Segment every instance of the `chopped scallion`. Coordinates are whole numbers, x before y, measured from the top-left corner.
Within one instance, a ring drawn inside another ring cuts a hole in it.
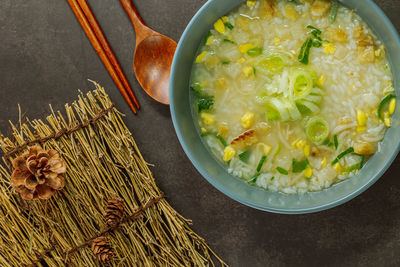
[[[239,158],[242,162],[247,163],[248,163],[249,157],[250,159],[251,151],[252,150],[247,150],[243,152],[238,155]]]
[[[391,99],[396,98],[396,96],[392,94],[388,94],[390,95],[385,96],[382,100],[379,105],[377,114],[379,118],[383,121],[384,121],[384,117],[383,112],[384,114],[384,108],[389,104]]]
[[[276,168],[278,172],[284,175],[288,175],[289,174],[287,170],[286,170],[281,167],[278,167]]]
[[[221,144],[225,147],[228,146],[228,145],[225,139],[221,136],[214,132],[204,132],[206,133],[202,133],[201,136],[201,137],[212,136],[213,136],[219,140]]]
[[[247,54],[250,56],[254,57],[262,54],[263,50],[262,48],[258,47],[254,48],[252,48],[247,51]]]
[[[297,161],[294,159],[293,158],[292,165],[292,169],[293,173],[299,173],[303,171],[309,166],[309,162],[308,159],[306,159],[302,161]]]
[[[310,62],[309,61],[310,50],[313,44],[313,42],[312,38],[307,38],[306,42],[302,45],[300,53],[298,57],[299,62],[306,65]]]
[[[232,30],[234,27],[230,22],[227,22],[223,24],[229,29]]]
[[[336,135],[334,135],[334,143],[335,149],[338,149],[338,136]]]
[[[214,103],[214,100],[212,96],[207,96],[209,97],[201,97],[197,100],[198,106],[198,112],[200,112],[204,110],[210,110]]]
[[[206,44],[209,38],[212,34],[211,35],[211,31],[208,31],[208,32],[205,38],[204,43],[205,44]]]
[[[338,155],[334,161],[333,160],[332,165],[334,165],[339,162],[339,160],[348,154],[352,153],[354,152],[354,148],[352,147],[349,148]]]
[[[256,172],[260,172],[267,157],[265,155],[263,156],[262,157],[259,162],[256,170],[258,171]]]
[[[221,61],[222,65],[226,65],[230,64],[230,61],[222,61],[222,63]]]
[[[339,6],[339,4],[337,0],[333,0],[332,6],[330,12],[330,23],[333,24],[336,20],[338,12]]]
[[[272,176],[270,180],[273,181],[275,178],[275,176]]]
[[[228,43],[235,44],[235,42],[231,40],[227,39],[224,39],[223,41]]]
[[[260,174],[261,173],[258,173],[256,174],[249,180],[248,181],[249,184],[255,184],[256,183],[258,178]]]

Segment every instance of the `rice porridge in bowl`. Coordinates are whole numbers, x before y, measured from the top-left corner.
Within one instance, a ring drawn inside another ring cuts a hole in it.
[[[384,46],[368,26],[354,11],[335,1],[321,0],[248,0],[234,11],[218,19],[201,45],[193,67],[191,82],[191,100],[194,119],[199,126],[200,133],[206,145],[219,161],[226,166],[228,172],[252,185],[289,194],[319,191],[356,174],[374,153],[378,151],[396,107],[392,74]]]

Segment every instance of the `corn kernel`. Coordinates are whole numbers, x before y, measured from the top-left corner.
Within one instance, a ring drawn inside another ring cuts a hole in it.
[[[215,119],[213,115],[209,113],[203,112],[201,115],[201,117],[206,125],[211,125],[215,124]]]
[[[246,3],[248,7],[252,7],[255,6],[257,2],[254,0],[247,0],[247,2]]]
[[[300,139],[301,138],[297,139],[291,144],[294,149],[296,149],[296,147],[297,143]]]
[[[310,166],[308,166],[308,167],[304,172],[305,177],[310,178],[312,177],[313,173],[313,172]]]
[[[391,127],[391,119],[389,118],[384,118],[384,123],[387,127]]]
[[[207,131],[207,129],[203,127],[202,126],[201,131],[202,133],[206,133]]]
[[[326,80],[326,78],[323,74],[318,80],[318,84],[321,88],[323,86]]]
[[[394,98],[392,98],[389,104],[389,115],[393,115],[395,111],[396,105],[396,99]]]
[[[365,126],[366,126],[367,121],[367,117],[364,111],[360,110],[357,110],[357,120],[358,126],[362,127]]]
[[[214,36],[210,36],[210,38],[209,36],[206,42],[206,45],[209,46],[210,46],[215,38]]]
[[[260,148],[261,148],[264,155],[266,156],[270,153],[272,148],[270,148],[272,147],[263,143],[260,143],[256,146],[260,146]]]
[[[303,152],[305,157],[309,157],[310,155],[311,148],[310,145],[306,144],[303,149]]]
[[[227,23],[230,22],[229,17],[228,16],[225,16],[221,17],[221,19],[223,23]]]
[[[254,121],[254,117],[255,117],[254,113],[250,112],[247,112],[242,116],[241,121],[241,125],[246,129],[250,128]]]
[[[255,45],[250,43],[247,43],[239,46],[239,51],[244,54],[244,53],[248,53],[246,52],[251,49],[256,47]]]
[[[198,55],[195,61],[197,63],[202,63],[204,59],[204,57],[207,53],[208,52],[204,51],[202,53]]]
[[[290,19],[295,20],[298,16],[298,14],[296,10],[293,5],[294,4],[289,3],[285,5],[285,13],[286,17],[288,17]]]
[[[275,46],[278,46],[281,42],[280,38],[276,37],[275,36],[274,42]]]
[[[297,141],[295,145],[295,148],[299,149],[303,149],[307,144],[308,143],[304,140],[301,139]]]
[[[224,160],[226,162],[230,161],[234,156],[236,153],[235,149],[230,146],[227,146],[224,151],[223,161]]]
[[[239,63],[241,64],[245,62],[246,60],[246,59],[242,57],[242,58],[239,59],[238,62]]]
[[[321,166],[324,167],[327,165],[327,159],[325,156],[321,163]]]
[[[340,164],[341,163],[337,163],[333,166],[337,173],[340,174],[342,170],[342,168]]]
[[[223,23],[222,19],[218,19],[214,24],[214,27],[216,31],[222,34],[224,34],[226,30],[225,28],[224,21]]]
[[[357,126],[356,130],[358,131],[356,132],[362,132],[366,131],[366,126]]]
[[[327,54],[334,54],[336,52],[336,48],[334,44],[332,43],[324,43],[323,46],[324,48],[324,52]]]
[[[221,136],[225,136],[228,132],[229,130],[227,126],[223,124],[221,124],[220,126],[219,124],[218,131],[218,135]]]
[[[249,66],[245,67],[242,69],[243,73],[247,76],[245,77],[250,77],[250,76],[253,72],[253,68]]]
[[[225,89],[226,87],[226,80],[225,78],[221,76],[222,77],[219,77],[216,81],[217,86],[220,88]]]

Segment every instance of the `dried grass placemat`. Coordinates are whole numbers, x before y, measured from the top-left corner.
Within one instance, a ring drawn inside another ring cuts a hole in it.
[[[122,114],[118,112],[103,88],[96,84],[96,89],[85,96],[81,93],[78,100],[71,105],[65,105],[65,115],[54,111],[45,120],[21,121],[16,125],[11,123],[12,133],[10,137],[0,136],[0,145],[4,155],[3,159],[8,167],[0,165],[0,266],[95,266],[100,264],[102,254],[111,253],[113,257],[108,264],[112,266],[203,266],[214,265],[214,261],[226,265],[189,226],[190,222],[171,207],[158,187],[130,132],[122,120]],[[56,193],[48,200],[23,200],[14,190],[10,181],[13,160],[36,144],[46,150],[53,149],[57,151],[66,164],[65,187]],[[106,205],[112,199],[122,199],[124,204],[123,216],[118,224],[111,226],[107,224],[104,215],[112,209]]]

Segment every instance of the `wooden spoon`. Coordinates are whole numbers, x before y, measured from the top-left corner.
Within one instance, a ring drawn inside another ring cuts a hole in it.
[[[137,79],[140,84],[150,97],[163,104],[169,104],[169,83],[170,71],[173,58],[176,49],[177,43],[168,37],[154,31],[145,25],[145,24],[131,0],[119,0],[128,15],[134,27],[136,34],[136,46],[134,54],[134,70]]]

